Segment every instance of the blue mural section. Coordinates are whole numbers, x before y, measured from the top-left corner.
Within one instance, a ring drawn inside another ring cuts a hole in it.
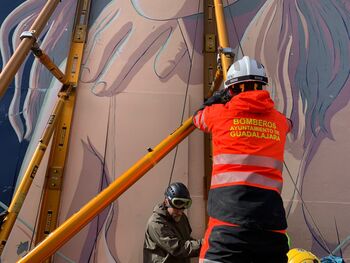
[[[19,141],[19,140],[9,121],[9,109],[15,90],[13,81],[0,101],[0,156],[0,208],[0,212],[4,210],[4,205],[8,206],[11,200],[18,175],[28,144],[28,140]],[[13,0],[7,1],[6,5],[2,5],[0,12],[0,23],[1,25],[9,14],[18,6],[25,2],[24,0]],[[26,93],[28,89],[29,70],[25,70],[25,74],[23,76],[21,87],[21,93],[25,96],[21,96],[20,104],[23,105]],[[3,54],[1,54],[0,61],[0,67],[3,68]],[[13,35],[8,35],[8,42],[12,36]],[[22,111],[17,114],[22,114]]]
[[[47,120],[41,117],[42,106],[46,104],[52,105],[56,97],[60,84],[44,66],[30,53],[23,64],[19,69],[15,79],[8,88],[6,93],[0,100],[0,134],[1,138],[0,157],[1,162],[0,169],[0,212],[8,206],[19,179],[23,174],[43,131],[43,125]],[[0,65],[1,69],[8,62],[15,49],[19,45],[21,33],[30,29],[35,20],[47,2],[46,0],[25,1],[21,0],[8,2],[5,8],[1,8],[0,15],[0,52],[1,56]],[[70,45],[71,34],[76,2],[72,1],[62,1],[58,5],[40,35],[38,42],[41,49],[45,51],[59,68],[64,71],[67,56]]]

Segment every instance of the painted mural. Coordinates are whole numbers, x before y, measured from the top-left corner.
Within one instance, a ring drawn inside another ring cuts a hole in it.
[[[1,100],[1,119],[0,123],[1,127],[2,141],[0,153],[2,162],[1,171],[2,176],[0,182],[2,209],[10,202],[16,183],[17,176],[22,173],[20,171],[27,147],[33,136],[34,129],[38,121],[42,105],[47,98],[48,93],[54,86],[52,78],[32,56],[29,55],[24,65],[20,68],[18,73],[8,89],[5,95]],[[20,42],[20,34],[29,29],[36,16],[43,7],[46,1],[26,1],[18,0],[9,2],[0,12],[1,16],[1,29],[0,27],[1,41],[0,47],[1,55],[1,65],[5,65]],[[70,33],[69,22],[71,25],[72,21],[61,19],[55,20],[51,19],[45,28],[42,39],[40,39],[41,47],[49,53],[54,61],[59,65],[64,64]],[[67,4],[63,4],[56,10],[55,14],[58,18],[58,13],[65,12],[73,19],[74,10],[69,11]]]
[[[93,0],[88,39],[79,83],[63,189],[59,222],[64,221],[120,175],[176,128],[202,104],[203,1],[139,0]],[[350,130],[348,123],[350,84],[350,2],[346,0],[321,1],[317,0],[267,0],[235,1],[224,1],[231,46],[236,50],[237,58],[247,55],[254,57],[265,65],[269,78],[269,88],[278,109],[292,119],[294,126],[288,140],[285,156],[283,196],[287,213],[292,247],[303,247],[322,257],[333,252],[346,260],[350,258],[350,252],[347,242],[350,238],[350,198],[347,194],[350,180],[346,172],[350,147],[347,136]],[[205,227],[205,207],[203,187],[203,134],[195,131],[192,135],[74,237],[55,256],[55,262],[142,262],[142,247],[145,224],[155,204],[162,201],[164,189],[170,181],[182,181],[189,186],[194,204],[188,212],[195,237],[202,237]],[[16,185],[16,177],[21,178],[54,104],[59,85],[38,62],[29,57],[0,103],[1,164],[0,191],[0,203],[3,209],[8,205]],[[33,236],[47,160],[46,156],[30,191],[2,257],[2,262],[13,262],[33,246]],[[29,27],[44,4],[43,0],[17,1],[0,10],[1,62],[4,66],[19,42],[19,35]],[[64,70],[74,16],[75,0],[62,0],[41,37],[41,46]]]

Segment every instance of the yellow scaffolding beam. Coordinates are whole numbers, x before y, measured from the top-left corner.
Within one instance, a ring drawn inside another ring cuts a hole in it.
[[[73,89],[66,101],[64,106],[53,137],[50,155],[44,184],[42,201],[35,240],[35,246],[46,238],[57,226],[64,175],[64,169],[68,150],[68,146],[74,109],[75,105],[76,95],[75,89]],[[71,46],[67,61],[66,74],[66,80],[74,86],[77,86],[80,73],[80,66],[82,61],[84,48],[86,40],[87,34],[88,19],[90,10],[91,0],[80,0],[78,4],[76,13]],[[44,262],[51,262],[51,258]]]
[[[6,213],[6,216],[3,221],[1,225],[0,234],[0,255],[1,255],[14,225],[18,215],[22,207],[28,192],[38,170],[40,164],[45,153],[53,133],[58,117],[60,114],[70,89],[70,86],[66,86],[64,85],[59,95],[59,98],[55,105],[52,113],[46,126],[42,136],[33,154],[33,156],[13,197],[10,205]]]
[[[221,48],[228,48],[229,46],[229,40],[227,32],[226,22],[225,21],[223,4],[222,0],[214,0],[215,12],[216,21],[217,25],[218,32],[219,44]],[[231,58],[228,57],[223,54],[225,53],[221,53],[221,59],[222,67],[223,79],[226,80],[227,76],[227,72],[229,68],[232,63]]]

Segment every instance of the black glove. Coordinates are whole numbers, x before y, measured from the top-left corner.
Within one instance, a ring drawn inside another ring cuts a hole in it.
[[[194,114],[194,116],[200,111],[204,109],[206,106],[210,106],[214,104],[224,104],[231,100],[231,99],[233,96],[229,88],[219,91],[216,91],[210,98],[206,99],[204,103],[202,105]]]
[[[203,105],[206,106],[210,106],[214,104],[224,104],[228,102],[232,97],[231,93],[229,89],[224,89],[220,91],[216,91],[211,97],[206,100],[205,101]]]

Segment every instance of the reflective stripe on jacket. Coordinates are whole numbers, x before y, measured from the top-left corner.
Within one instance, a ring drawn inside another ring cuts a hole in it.
[[[241,93],[233,98],[227,104],[217,104],[206,107],[194,116],[193,121],[196,127],[206,132],[212,132],[213,154],[213,167],[211,183],[211,189],[209,193],[208,208],[209,216],[223,221],[255,228],[280,230],[286,228],[285,212],[280,194],[282,190],[283,182],[282,176],[284,147],[286,139],[286,135],[290,129],[290,125],[286,117],[274,108],[274,104],[267,91],[249,91]]]
[[[152,215],[148,221],[147,227],[145,235],[143,254],[143,263],[190,263],[190,257],[198,257],[201,246],[201,241],[193,239],[191,236],[191,228],[187,217],[184,213],[179,222],[175,222],[168,213],[166,207],[162,204],[155,207]]]

